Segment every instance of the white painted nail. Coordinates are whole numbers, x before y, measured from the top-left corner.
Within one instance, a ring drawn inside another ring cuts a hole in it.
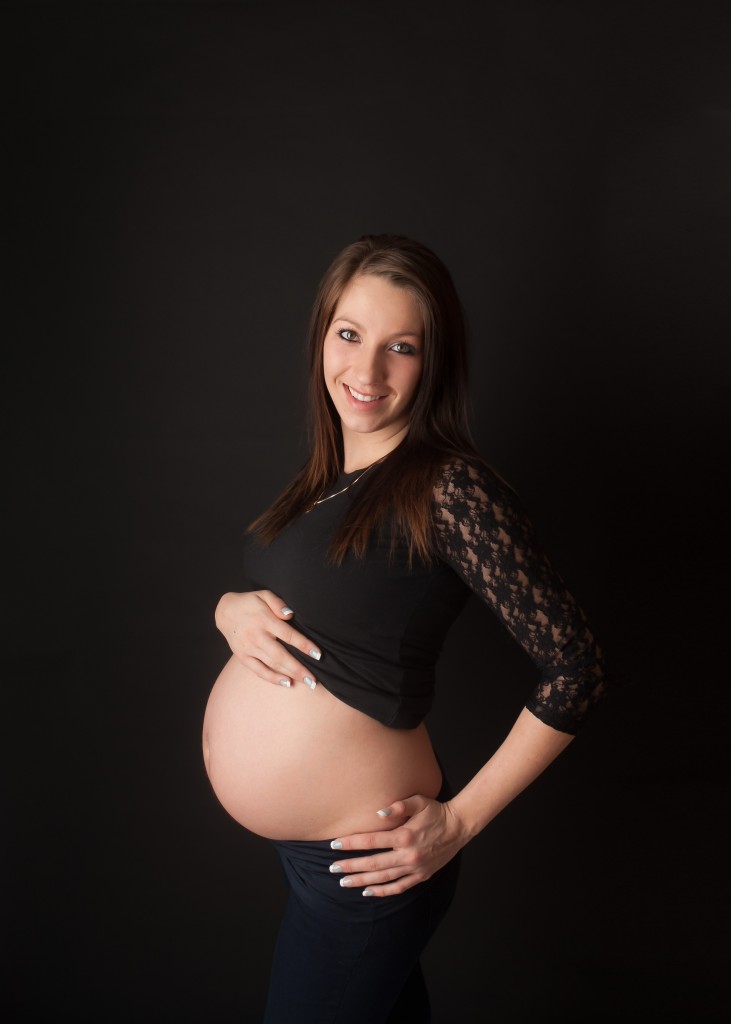
[[[377,811],[378,815],[382,817],[386,817],[391,816],[392,812],[390,808],[384,808]]]
[[[281,686],[288,687],[288,689],[291,685],[291,681],[289,679],[283,678],[278,681]]]
[[[330,845],[332,849],[342,849],[343,845],[342,841],[338,839],[331,841]]]
[[[338,864],[339,863],[335,863],[330,865],[329,870],[332,873],[339,873],[343,871],[342,865]]]
[[[315,680],[308,676],[304,676],[304,683],[312,690],[314,690],[317,684]]]
[[[348,887],[352,885],[353,880],[349,877],[345,877],[341,879],[339,883],[341,887]]]
[[[294,613],[292,609],[288,607],[283,607],[281,611],[282,615],[289,616],[294,614]]]
[[[364,889],[362,895],[365,896],[373,896],[374,894],[374,890],[370,889],[366,888],[368,889]]]
[[[319,661],[321,658],[321,652],[314,648],[309,651],[310,656],[315,659]]]

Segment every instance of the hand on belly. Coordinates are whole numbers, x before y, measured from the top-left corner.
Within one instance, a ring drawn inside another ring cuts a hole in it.
[[[336,699],[322,684],[313,690],[304,687],[280,688],[260,680],[232,657],[219,676],[209,697],[204,724],[204,755],[211,784],[224,808],[243,826],[265,837],[285,839],[326,839],[357,831],[384,831],[398,826],[396,821],[376,816],[375,811],[398,799],[418,793],[433,797],[439,792],[442,776],[424,725],[412,730],[392,730]]]

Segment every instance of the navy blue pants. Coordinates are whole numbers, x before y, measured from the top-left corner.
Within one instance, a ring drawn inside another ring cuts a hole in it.
[[[289,887],[289,898],[275,946],[264,1024],[427,1024],[430,1020],[429,996],[418,959],[452,901],[459,872],[459,854],[432,877],[401,894],[384,897],[362,897],[362,887],[344,888],[339,885],[339,875],[329,873],[329,865],[339,859],[371,855],[379,851],[333,851],[329,841],[273,841]],[[445,779],[437,800],[448,800],[452,794]]]

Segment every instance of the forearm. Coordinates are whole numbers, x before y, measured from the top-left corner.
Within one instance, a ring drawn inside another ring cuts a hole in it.
[[[470,839],[477,835],[498,813],[543,772],[548,765],[568,746],[574,736],[558,731],[543,723],[525,708],[518,717],[508,736],[486,764],[449,803]]]

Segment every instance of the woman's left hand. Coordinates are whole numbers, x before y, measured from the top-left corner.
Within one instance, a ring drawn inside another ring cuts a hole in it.
[[[403,800],[397,801],[377,812],[384,817],[407,818],[406,822],[393,829],[352,835],[335,840],[330,845],[339,851],[389,848],[388,852],[348,859],[341,857],[331,865],[330,871],[341,877],[341,884],[350,887],[365,887],[363,895],[386,896],[399,894],[429,878],[457,854],[470,838],[448,801],[443,803],[421,795],[415,795]]]

